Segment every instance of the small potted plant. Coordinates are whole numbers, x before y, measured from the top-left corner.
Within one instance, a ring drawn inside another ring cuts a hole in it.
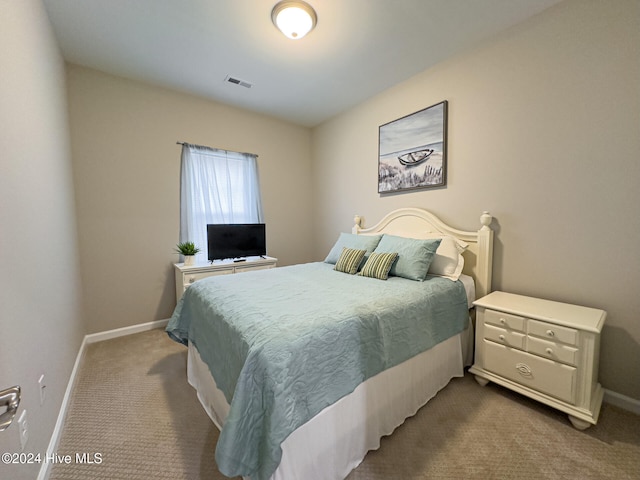
[[[194,265],[195,261],[195,256],[201,249],[197,248],[193,242],[187,242],[178,243],[176,247],[176,252],[184,256],[184,266],[190,266]]]

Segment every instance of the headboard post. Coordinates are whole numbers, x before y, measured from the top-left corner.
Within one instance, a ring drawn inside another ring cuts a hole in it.
[[[362,227],[362,218],[361,216],[356,214],[354,217],[354,225],[352,228],[352,234],[358,234]]]
[[[480,218],[480,222],[482,226],[478,232],[478,256],[485,260],[476,264],[476,294],[477,298],[481,298],[492,291],[492,287],[491,283],[492,277],[493,237],[494,231],[489,227],[492,221],[492,217],[489,212],[484,211]]]

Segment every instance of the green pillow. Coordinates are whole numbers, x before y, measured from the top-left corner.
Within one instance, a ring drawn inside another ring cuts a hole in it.
[[[362,261],[367,250],[361,250],[351,249],[344,247],[339,258],[334,267],[334,270],[350,274],[355,274],[358,270],[358,268]]]
[[[378,253],[372,252],[366,262],[362,269],[358,274],[364,276],[383,280],[387,280],[389,272],[393,264],[398,257],[398,253]]]
[[[402,237],[384,234],[374,251],[376,253],[397,253],[398,257],[389,274],[419,281],[423,281],[426,277],[430,265],[441,240],[440,238],[423,240]]]

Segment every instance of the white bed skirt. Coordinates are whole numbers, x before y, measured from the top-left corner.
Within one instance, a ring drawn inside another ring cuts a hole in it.
[[[471,326],[465,331],[402,363],[371,378],[356,388],[353,392],[327,408],[293,432],[282,444],[283,454],[280,465],[271,478],[273,480],[336,480],[343,479],[362,462],[368,451],[379,448],[381,437],[390,434],[408,418],[413,415],[453,378],[464,376],[463,368],[472,362],[473,330]],[[229,411],[229,406],[195,347],[189,346],[187,373],[189,383],[196,389],[199,401],[220,430]],[[210,455],[214,455],[213,444]]]

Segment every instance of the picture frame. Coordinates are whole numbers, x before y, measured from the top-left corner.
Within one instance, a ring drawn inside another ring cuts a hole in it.
[[[447,120],[448,102],[445,100],[385,124],[379,127],[378,190],[378,194],[394,193],[419,189],[446,187],[447,174]]]

